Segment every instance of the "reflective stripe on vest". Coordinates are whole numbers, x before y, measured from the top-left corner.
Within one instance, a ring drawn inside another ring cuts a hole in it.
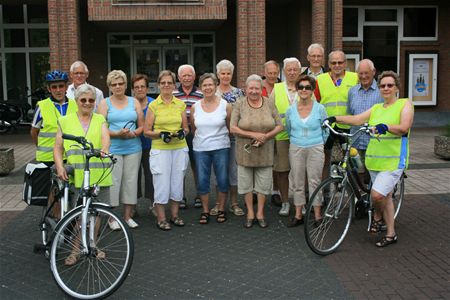
[[[398,136],[388,132],[384,135],[380,136],[378,141],[376,138],[371,138],[366,153],[366,159],[365,161],[367,169],[375,171],[393,171],[399,169],[406,169],[408,165],[409,155],[409,131],[407,136]],[[369,124],[373,126],[381,123],[389,125],[393,125],[400,124],[400,116],[405,104],[408,99],[398,99],[395,103],[386,108],[383,107],[383,103],[375,104],[372,108],[369,120]]]
[[[39,106],[43,124],[43,128],[40,129],[38,136],[38,141],[36,155],[36,160],[46,162],[53,161],[53,147],[55,143],[55,139],[57,130],[57,124],[58,120],[61,116],[60,112],[56,108],[53,102],[50,98],[40,101],[36,104]],[[77,111],[77,106],[75,100],[69,99],[66,115]]]
[[[77,114],[72,114],[61,118],[60,121],[61,128],[64,133],[76,136],[83,136],[92,143],[95,149],[101,149],[101,132],[102,124],[106,122],[103,116],[98,114],[94,113],[90,122],[89,128],[86,135],[79,121]],[[78,145],[76,142],[68,140],[64,140],[64,147],[67,157],[67,163],[74,167],[74,173],[73,180],[75,187],[80,188],[83,184],[85,161],[85,150],[73,147],[74,144]],[[90,184],[98,183],[101,186],[112,186],[112,179],[109,168],[111,164],[108,158],[103,161],[99,158],[94,157],[90,159]],[[102,182],[98,182],[101,178]]]
[[[282,122],[283,126],[286,126],[285,114],[290,105],[287,93],[287,87],[285,82],[280,82],[282,83],[275,83],[274,87],[275,97],[275,105],[277,109]],[[289,140],[289,138],[288,134],[285,129],[275,136],[275,140]]]
[[[352,87],[358,83],[358,78],[356,73],[348,71],[346,71],[341,83],[338,87],[335,85],[329,73],[320,74],[317,78],[317,83],[319,87],[321,98],[320,103],[325,106],[326,110],[328,116],[340,116],[347,115],[348,91]],[[351,128],[348,125],[338,124],[339,128]]]

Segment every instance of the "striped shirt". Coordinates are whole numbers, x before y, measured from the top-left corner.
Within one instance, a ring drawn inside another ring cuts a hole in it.
[[[189,119],[190,115],[190,111],[193,104],[202,99],[203,99],[203,93],[195,86],[193,86],[191,92],[188,94],[185,93],[183,89],[182,85],[180,85],[177,90],[173,91],[173,96],[183,101],[186,105],[186,114]]]
[[[347,110],[348,114],[352,115],[356,115],[364,112],[369,109],[375,104],[384,102],[377,85],[377,81],[373,80],[371,86],[366,90],[359,84],[351,88],[348,93],[348,103]],[[369,135],[363,135],[355,142],[354,147],[360,150],[366,150],[370,139]],[[355,132],[359,127],[354,125],[351,129],[351,133]]]
[[[34,117],[31,126],[34,128],[38,128],[40,129],[44,127],[42,116],[40,112],[40,108],[38,105],[36,108]],[[61,116],[65,116],[67,112],[68,106],[68,99],[66,98],[64,103],[60,104],[57,100],[54,100],[51,96],[50,98]]]

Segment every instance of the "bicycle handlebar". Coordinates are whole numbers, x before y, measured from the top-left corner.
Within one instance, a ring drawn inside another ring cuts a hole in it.
[[[328,127],[330,131],[337,135],[338,135],[351,138],[363,132],[371,136],[376,137],[373,133],[375,128],[374,126],[368,126],[368,124],[366,123],[359,128],[358,130],[353,133],[340,132],[335,130],[330,124],[328,120],[325,120],[322,125],[322,127]]]
[[[106,157],[110,158],[114,163],[116,160],[113,155],[113,154],[109,153],[106,153],[100,150],[94,149],[93,144],[84,137],[82,136],[76,136],[68,134],[63,133],[62,136],[63,139],[71,140],[76,142],[82,145],[84,150],[90,150],[91,152],[91,156],[100,157]]]

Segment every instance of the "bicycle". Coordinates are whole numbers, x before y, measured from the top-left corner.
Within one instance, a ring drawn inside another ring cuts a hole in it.
[[[351,134],[342,132],[338,132],[331,127],[327,121],[323,125],[328,127],[334,134],[342,136],[346,141],[342,146],[344,155],[338,164],[332,165],[330,175],[327,179],[323,180],[313,193],[307,205],[305,217],[305,221],[304,232],[306,241],[310,249],[317,254],[322,255],[327,255],[333,253],[341,244],[347,234],[355,212],[355,204],[360,209],[361,216],[367,212],[368,218],[367,232],[371,230],[373,219],[373,214],[374,210],[370,196],[371,185],[366,186],[361,181],[358,175],[356,165],[351,158],[357,154],[357,151],[351,151],[353,143],[363,134],[369,134],[373,138],[377,138],[371,133],[373,129],[366,124],[362,126],[355,132]],[[404,198],[404,180],[406,176],[404,172],[394,189],[392,197],[395,211],[394,218],[397,217]],[[318,197],[321,206],[322,220],[315,220],[313,204]]]
[[[80,299],[90,299],[105,298],[117,290],[125,280],[130,270],[133,261],[134,249],[133,239],[130,230],[123,220],[115,213],[109,205],[93,201],[99,190],[97,184],[90,186],[90,175],[89,160],[93,157],[99,157],[108,158],[112,163],[116,162],[112,155],[103,153],[95,149],[92,144],[83,137],[79,137],[63,134],[62,138],[74,141],[80,144],[85,157],[83,186],[80,190],[77,206],[69,211],[69,184],[56,178],[56,174],[52,175],[52,190],[55,194],[54,201],[49,201],[44,211],[40,226],[42,234],[42,245],[35,246],[35,250],[43,250],[50,259],[50,264],[53,277],[59,287],[69,296]],[[114,220],[119,224],[119,229],[114,231],[109,228],[108,221]],[[73,255],[77,257],[75,264],[69,265],[64,261],[69,255]],[[53,209],[59,205],[59,209]]]

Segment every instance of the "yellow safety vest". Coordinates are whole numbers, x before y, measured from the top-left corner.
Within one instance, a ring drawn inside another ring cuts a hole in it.
[[[102,124],[106,122],[105,118],[102,115],[94,113],[91,120],[87,133],[86,134],[78,118],[77,114],[72,114],[61,117],[60,122],[62,133],[69,134],[76,136],[83,136],[92,143],[95,149],[101,149]],[[78,143],[70,140],[64,140],[64,147],[67,158],[67,163],[73,166],[74,170],[74,177],[71,181],[77,189],[83,185],[85,161],[84,150],[80,149]],[[96,183],[100,186],[112,186],[112,179],[109,168],[111,164],[108,158],[103,161],[99,158],[94,157],[90,159],[90,185]],[[98,182],[100,178],[102,181]]]
[[[40,101],[36,104],[39,106],[43,124],[43,128],[40,129],[38,136],[38,141],[36,155],[36,160],[42,162],[53,162],[53,146],[54,148],[58,120],[61,116],[60,112],[56,108],[53,102],[50,98]],[[69,98],[68,105],[66,115],[77,111],[78,109],[75,101]]]
[[[279,83],[275,83],[274,87],[275,97],[275,105],[277,109],[281,119],[283,126],[286,126],[286,123],[285,114],[290,105],[290,104],[287,93],[287,86],[285,82],[281,82]],[[289,140],[289,138],[288,134],[286,130],[284,130],[280,132],[275,136],[275,140]]]
[[[408,167],[409,157],[409,130],[406,135],[402,136],[395,135],[389,132],[384,135],[379,135],[379,141],[374,137],[371,138],[366,153],[365,163],[368,170],[379,171],[393,171],[399,169],[405,169]],[[388,125],[400,125],[401,113],[406,103],[410,99],[402,98],[404,99],[399,99],[393,104],[386,108],[383,107],[383,103],[378,103],[373,106],[369,120],[369,125],[374,126],[381,123]]]
[[[317,82],[319,87],[321,98],[320,103],[325,106],[328,117],[335,116],[340,116],[347,115],[348,93],[349,89],[354,86],[358,83],[358,77],[356,73],[348,71],[346,71],[341,83],[338,87],[335,85],[329,73],[320,74],[317,78]],[[339,128],[351,128],[348,125],[338,124]]]

